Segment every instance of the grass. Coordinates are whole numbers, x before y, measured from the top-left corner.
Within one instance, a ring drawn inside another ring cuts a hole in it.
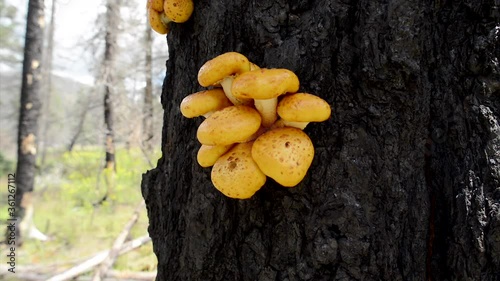
[[[150,167],[140,149],[118,149],[116,155],[117,168],[114,188],[110,190],[106,201],[96,207],[92,204],[102,199],[107,190],[105,176],[102,171],[104,151],[98,148],[81,148],[70,153],[54,151],[48,156],[45,167],[35,179],[35,226],[45,234],[51,237],[50,241],[27,240],[20,249],[16,250],[19,265],[42,265],[61,264],[68,266],[92,256],[100,251],[108,249],[131,217],[136,207],[142,200],[140,188],[141,175]],[[140,248],[119,257],[114,266],[114,270],[139,271],[150,271],[156,269],[156,258],[152,250],[152,244],[148,243]],[[147,234],[148,219],[144,208],[141,212],[138,221],[131,231],[129,238],[136,238]],[[6,208],[1,207],[0,218],[4,223],[8,216]],[[1,188],[0,195],[2,199],[6,198],[7,188]],[[2,186],[7,186],[4,178]]]

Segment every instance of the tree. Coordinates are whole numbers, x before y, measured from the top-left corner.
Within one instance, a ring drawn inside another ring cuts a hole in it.
[[[47,238],[35,228],[32,221],[33,209],[32,193],[34,188],[35,170],[37,151],[36,139],[38,134],[38,121],[41,105],[40,95],[42,84],[41,64],[43,51],[44,6],[44,0],[30,0],[28,6],[25,41],[21,91],[20,106],[20,114],[18,128],[18,142],[16,176],[16,216],[20,222],[20,232],[16,238],[21,244],[22,236],[34,236],[41,239]]]
[[[498,28],[499,17],[493,0],[471,1],[339,1],[331,0],[309,1],[217,1],[196,1],[192,19],[181,25],[174,24],[167,37],[170,53],[162,95],[164,118],[161,158],[157,167],[144,175],[142,185],[150,222],[149,231],[158,260],[158,280],[498,280],[500,264],[500,125],[500,106]],[[302,91],[314,93],[328,101],[332,107],[332,116],[327,122],[310,125],[305,129],[316,147],[315,158],[306,178],[296,188],[283,188],[271,180],[251,199],[242,201],[226,198],[212,187],[209,169],[201,169],[196,162],[196,129],[200,122],[180,117],[178,106],[187,94],[200,90],[196,80],[198,69],[206,61],[226,51],[238,51],[261,67],[291,69],[300,77]]]
[[[144,91],[143,117],[142,127],[143,131],[142,133],[143,137],[142,141],[142,145],[147,152],[150,152],[152,148],[153,130],[153,95],[152,72],[152,50],[153,40],[152,33],[151,29],[148,24],[145,24],[146,28],[145,38],[144,42],[145,54],[145,75],[146,85]]]

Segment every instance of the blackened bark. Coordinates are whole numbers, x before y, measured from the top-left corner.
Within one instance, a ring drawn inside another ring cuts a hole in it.
[[[16,195],[16,216],[21,219],[24,217],[25,209],[30,202],[24,202],[25,195],[33,191],[36,167],[38,126],[38,122],[41,106],[40,96],[42,84],[42,78],[41,67],[43,44],[44,12],[44,0],[30,0],[28,6],[25,41],[22,80],[20,106],[20,114],[18,128],[18,148],[17,152],[18,158],[16,170],[16,181],[17,186]],[[15,238],[23,239],[19,236]]]
[[[163,156],[155,169],[145,174],[142,187],[150,221],[149,230],[158,260],[158,280],[498,280],[500,264],[500,101],[498,37],[498,9],[493,0],[421,1],[320,0],[316,1],[219,1],[196,1],[194,14],[188,23],[173,26],[168,38],[170,57],[167,63],[168,75],[163,87],[162,102],[165,111],[162,142]],[[178,110],[182,97],[201,89],[195,80],[198,69],[206,61],[226,51],[239,51],[261,67],[283,67],[293,70],[301,80],[301,90],[321,96],[333,106],[332,118],[326,122],[309,125],[306,129],[316,148],[316,155],[307,177],[297,187],[289,189],[279,186],[271,180],[250,200],[240,201],[226,198],[214,189],[210,181],[210,169],[201,169],[196,162],[196,130],[201,120],[184,119]]]
[[[114,70],[115,54],[117,50],[117,41],[119,18],[119,0],[107,0],[106,5],[106,26],[104,58],[103,64],[104,72],[104,112],[105,134],[105,169],[112,170],[116,169],[114,136],[113,121],[113,89],[115,81],[114,76],[115,68]]]

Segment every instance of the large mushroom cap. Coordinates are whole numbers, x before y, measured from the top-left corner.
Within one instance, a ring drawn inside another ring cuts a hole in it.
[[[326,120],[330,117],[331,109],[328,103],[320,97],[306,93],[296,93],[284,97],[278,104],[277,111],[279,116],[286,121],[297,122],[321,122]]]
[[[299,88],[299,79],[293,72],[287,69],[267,69],[264,68],[243,73],[233,80],[232,91],[233,95],[237,98],[256,99],[262,100],[263,99],[270,99],[275,98],[285,93],[295,93]]]
[[[243,73],[250,70],[251,64],[247,58],[243,55],[239,53],[235,52],[227,52],[216,57],[206,62],[200,69],[198,73],[198,81],[201,86],[206,87],[220,83],[224,78],[230,76]]]
[[[309,137],[300,129],[289,127],[284,127],[271,130],[258,137],[255,141],[252,150],[252,156],[262,172],[283,186],[292,187],[298,184],[305,176],[312,162],[314,155],[314,147]]]
[[[212,169],[211,176],[212,182],[217,189],[225,195],[231,198],[246,199],[254,195],[266,182],[266,176],[259,169],[251,156],[252,142],[238,144],[217,160]]]
[[[192,118],[207,114],[211,112],[216,111],[221,109],[232,105],[231,103],[224,93],[222,89],[218,88],[216,89],[206,90],[191,94],[187,96],[183,99],[181,103],[180,108],[182,115],[188,118]]]
[[[194,5],[192,0],[165,0],[163,8],[167,17],[172,21],[178,23],[183,23],[189,19],[194,9]]]
[[[261,118],[258,112],[254,109],[250,107],[242,105],[230,106],[216,112],[211,115],[200,124],[197,133],[197,137],[200,143],[207,145],[227,145],[239,142],[242,142],[246,140],[259,130],[261,123]]]

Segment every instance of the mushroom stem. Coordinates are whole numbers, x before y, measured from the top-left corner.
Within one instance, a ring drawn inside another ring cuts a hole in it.
[[[263,100],[255,99],[254,103],[257,110],[260,114],[262,118],[262,126],[269,128],[277,119],[277,113],[276,111],[278,100],[277,98],[270,98],[272,99],[267,99]]]
[[[236,77],[232,76],[226,76],[220,83],[220,84],[222,87],[227,98],[235,105],[240,105],[244,104],[241,100],[237,99],[232,93],[232,90],[231,90],[234,78]]]
[[[294,127],[302,130],[311,122],[298,122],[288,121],[281,119],[282,120],[282,124],[287,127]]]

